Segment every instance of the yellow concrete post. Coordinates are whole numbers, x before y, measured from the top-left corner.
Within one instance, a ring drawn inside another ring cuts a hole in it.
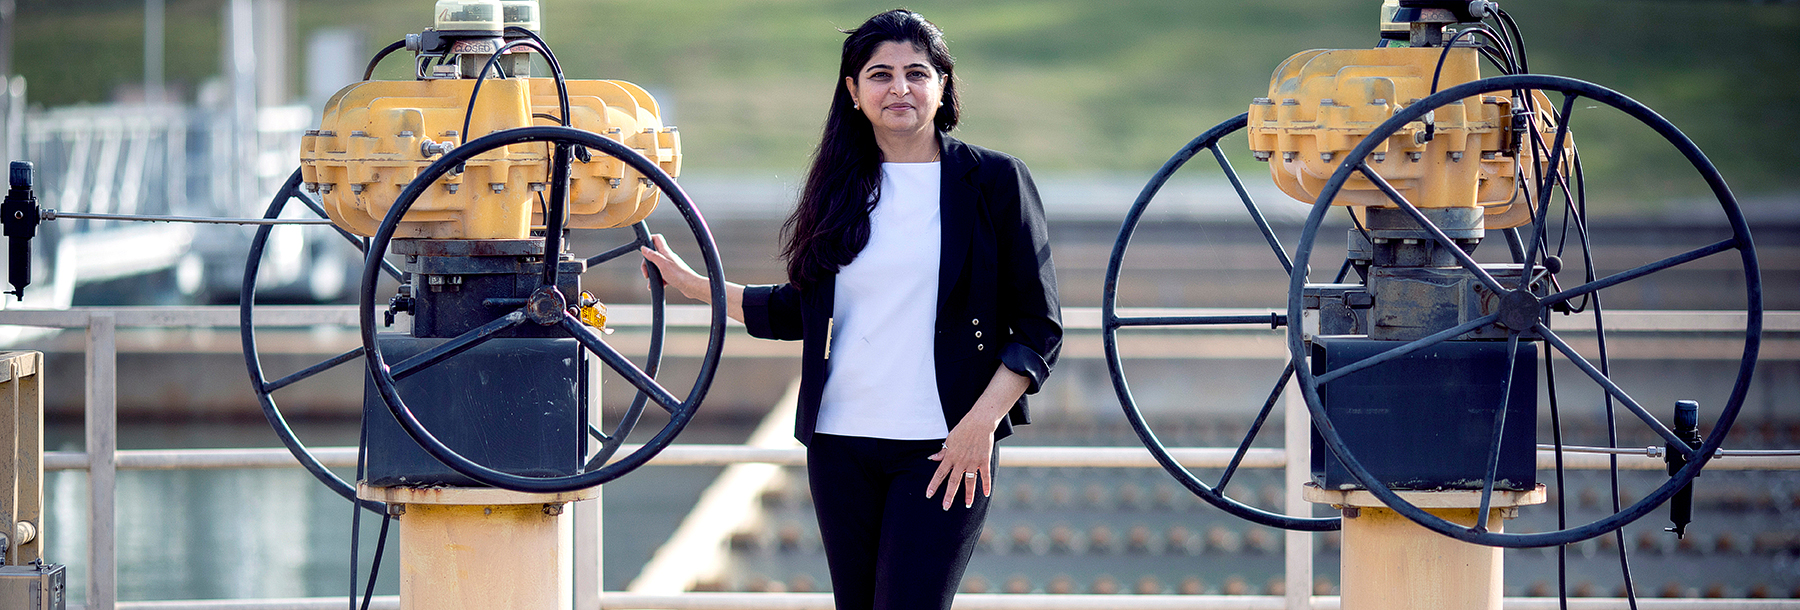
[[[1387,507],[1367,491],[1326,491],[1310,483],[1304,489],[1307,501],[1330,504],[1343,510],[1341,561],[1341,610],[1500,610],[1503,593],[1503,558],[1500,549],[1461,542],[1419,526]],[[1444,491],[1440,492],[1400,492],[1401,496],[1424,510],[1457,524],[1473,525],[1480,506],[1479,491]],[[1505,520],[1515,515],[1518,506],[1545,502],[1544,486],[1528,492],[1495,491],[1486,524],[1490,531],[1501,532]]]
[[[380,488],[360,486],[359,496],[399,506],[400,598],[402,610],[568,610],[572,608],[572,554],[569,517],[564,514],[566,503],[594,497],[594,490],[552,494],[530,494],[487,488]]]

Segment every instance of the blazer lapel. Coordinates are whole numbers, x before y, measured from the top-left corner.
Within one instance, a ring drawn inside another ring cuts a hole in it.
[[[968,255],[976,221],[979,192],[972,180],[977,164],[973,153],[962,143],[946,134],[940,134],[941,185],[940,190],[941,240],[940,279],[938,288],[937,309],[941,317],[947,299],[959,277]]]

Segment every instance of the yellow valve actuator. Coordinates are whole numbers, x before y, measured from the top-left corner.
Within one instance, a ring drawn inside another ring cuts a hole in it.
[[[327,103],[319,130],[309,131],[302,142],[301,161],[306,188],[319,192],[325,208],[334,224],[357,235],[372,236],[403,189],[439,155],[469,140],[461,132],[474,79],[367,81],[346,86]],[[461,172],[445,174],[418,199],[402,221],[395,238],[472,239],[523,239],[543,224],[541,199],[549,197],[550,143],[512,144],[469,159]],[[671,176],[680,174],[679,133],[662,124],[656,103],[644,89],[625,81],[568,80],[573,127],[607,136],[643,154]],[[609,228],[633,224],[649,215],[660,197],[657,189],[618,159],[595,153],[588,162],[575,161],[571,174],[568,228]],[[548,78],[494,78],[485,80],[468,122],[475,137],[510,128],[558,123],[543,117],[561,114],[555,84]]]
[[[1268,97],[1255,99],[1249,109],[1247,130],[1253,155],[1269,162],[1273,179],[1284,193],[1301,202],[1312,204],[1349,151],[1395,113],[1429,95],[1440,57],[1444,59],[1437,91],[1479,78],[1478,55],[1473,48],[1455,47],[1446,55],[1441,47],[1393,47],[1355,50],[1310,50],[1290,57],[1272,75]],[[1516,153],[1511,124],[1517,99],[1487,94],[1450,103],[1403,127],[1375,148],[1365,161],[1414,205],[1423,208],[1485,207],[1488,228],[1508,228],[1529,219],[1528,206],[1511,206],[1523,196],[1518,182],[1521,167],[1530,179],[1535,162],[1529,142]],[[1389,198],[1361,174],[1354,174],[1335,198],[1333,205],[1395,207]],[[1537,99],[1539,118],[1549,109],[1548,100]],[[1564,160],[1573,145],[1572,137],[1565,146]]]

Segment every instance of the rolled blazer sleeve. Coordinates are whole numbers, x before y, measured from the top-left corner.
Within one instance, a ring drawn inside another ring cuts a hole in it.
[[[1024,164],[1015,158],[1005,157],[1011,166],[1004,169],[1003,177],[990,183],[995,191],[990,201],[997,202],[992,213],[1000,254],[1001,305],[1010,327],[1010,339],[1000,353],[1002,365],[1029,380],[1027,394],[1036,393],[1056,363],[1061,347],[1063,330],[1060,320],[1060,308],[1044,210],[1033,180]],[[1015,200],[1018,205],[1004,205]]]
[[[781,340],[800,340],[804,338],[802,314],[802,298],[799,290],[789,283],[770,285],[753,285],[745,287],[744,300],[744,321],[749,334],[756,338]]]

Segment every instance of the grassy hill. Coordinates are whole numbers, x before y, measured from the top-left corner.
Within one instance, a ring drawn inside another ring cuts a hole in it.
[[[978,2],[919,0],[908,4],[944,27],[957,58],[966,107],[963,138],[1019,155],[1040,172],[1106,172],[1145,176],[1195,133],[1242,111],[1250,98],[1263,94],[1272,68],[1290,54],[1310,48],[1371,46],[1377,3],[1372,0],[1284,0],[1273,2],[1166,0],[997,0]],[[840,33],[888,4],[841,0],[545,0],[545,33],[572,78],[621,78],[645,85],[675,114],[693,172],[751,172],[793,176],[810,152],[833,81]],[[1603,84],[1644,101],[1687,131],[1720,166],[1740,193],[1800,193],[1800,149],[1790,141],[1800,130],[1792,105],[1800,101],[1800,3],[1660,0],[1509,0],[1503,4],[1524,26],[1534,71],[1567,75]],[[15,63],[30,81],[32,100],[49,105],[103,100],[141,78],[141,3],[136,0],[85,0],[73,8],[66,1],[20,0]],[[299,41],[317,27],[357,27],[370,51],[428,25],[429,1],[293,0]],[[169,75],[188,89],[217,71],[220,0],[169,0]],[[1585,140],[1589,170],[1604,176],[1663,175],[1677,168],[1675,158],[1636,155],[1649,141],[1641,134],[1635,138]],[[1656,179],[1623,179],[1631,196],[1654,196],[1664,191]],[[381,76],[405,78],[405,61],[390,61]]]

